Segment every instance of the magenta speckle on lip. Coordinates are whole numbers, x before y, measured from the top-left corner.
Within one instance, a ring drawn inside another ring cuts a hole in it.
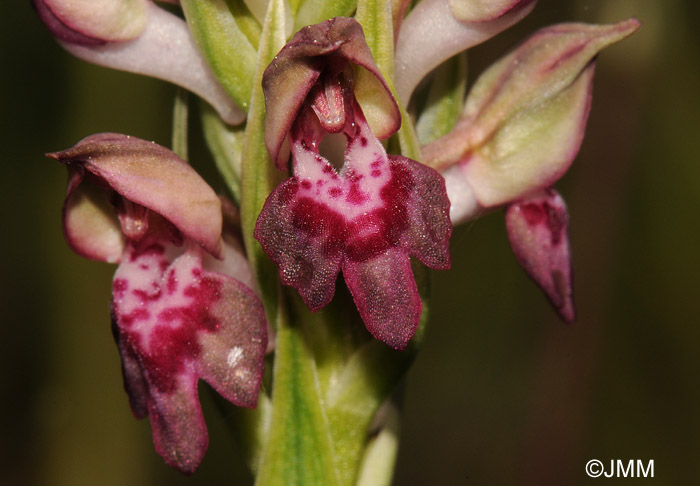
[[[119,298],[123,296],[124,292],[128,289],[128,281],[124,279],[115,278],[112,285],[115,298]]]
[[[83,169],[97,188],[109,191],[104,201],[113,204],[121,224],[122,238],[108,249],[93,254],[100,259],[119,263],[113,282],[113,297],[111,305],[112,329],[121,355],[124,384],[132,411],[137,418],[150,417],[155,448],[168,464],[186,473],[194,472],[207,448],[207,432],[198,398],[198,380],[203,379],[233,405],[255,407],[262,378],[267,340],[264,309],[256,295],[232,275],[246,276],[245,258],[230,238],[224,239],[222,233],[222,202],[188,164],[160,146],[115,134],[99,134],[85,139],[69,150],[50,155],[69,165],[71,173],[69,193],[85,180]],[[86,231],[79,236],[85,240],[79,250],[106,244],[103,237]],[[99,230],[99,223],[80,223],[90,230]]]
[[[209,311],[210,306],[218,300],[220,283],[211,279],[204,278],[201,282],[188,286],[184,294],[192,298],[191,303],[186,306],[167,307],[157,315],[159,324],[155,326],[151,332],[149,346],[151,350],[158,351],[146,354],[146,368],[155,385],[161,393],[166,393],[173,390],[177,387],[176,376],[182,372],[187,361],[197,358],[202,349],[197,336],[199,332],[216,332],[219,322]]]
[[[169,295],[173,295],[177,289],[177,285],[178,283],[175,271],[176,270],[172,269],[168,271],[167,275],[166,290]]]
[[[151,289],[147,290],[141,289],[136,289],[132,291],[133,295],[142,302],[145,303],[151,301],[158,301],[161,297],[161,291],[160,287],[154,285]]]
[[[123,315],[121,318],[121,323],[127,327],[131,326],[134,322],[146,320],[150,318],[150,313],[147,309],[141,308],[136,308],[131,313]]]
[[[347,202],[354,205],[359,205],[363,203],[369,199],[369,197],[366,193],[362,192],[358,184],[351,184],[350,189],[346,198]]]

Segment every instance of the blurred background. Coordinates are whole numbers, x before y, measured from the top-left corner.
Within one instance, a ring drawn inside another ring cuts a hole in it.
[[[470,52],[470,79],[538,27],[560,21],[613,22],[635,15],[644,25],[634,36],[600,54],[586,139],[572,169],[557,186],[569,204],[579,318],[574,326],[563,325],[517,264],[507,242],[501,211],[457,229],[451,243],[453,270],[434,273],[432,322],[424,347],[406,381],[401,444],[395,480],[396,486],[475,484],[573,485],[590,482],[583,469],[589,459],[655,460],[655,484],[689,484],[700,476],[700,239],[700,63],[700,4],[694,0],[540,0],[534,11],[516,27]],[[66,148],[88,134],[103,131],[122,132],[169,145],[173,88],[162,82],[91,66],[67,55],[41,25],[27,1],[8,7],[0,18],[2,82],[0,218],[0,485],[104,485],[253,484],[220,415],[206,392],[202,392],[212,444],[199,472],[189,479],[167,468],[153,450],[148,421],[134,421],[122,386],[119,357],[110,332],[108,310],[113,267],[74,256],[61,236],[60,215],[66,180],[65,169],[41,154]],[[204,150],[200,152],[200,169],[212,173]]]

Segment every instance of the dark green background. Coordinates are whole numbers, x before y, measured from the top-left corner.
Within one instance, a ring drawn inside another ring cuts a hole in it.
[[[583,469],[589,459],[655,460],[655,480],[627,479],[625,483],[688,484],[700,478],[700,317],[700,234],[698,212],[700,208],[700,8],[695,0],[542,0],[531,15],[515,28],[472,51],[470,78],[539,26],[566,20],[609,22],[637,15],[644,27],[630,39],[601,53],[596,75],[593,106],[586,138],[572,169],[557,186],[570,206],[579,321],[571,328],[558,321],[539,292],[518,267],[508,247],[501,211],[457,229],[452,240],[453,269],[435,274],[432,325],[424,348],[407,380],[402,438],[395,483],[399,485],[509,484],[567,485],[615,479],[588,480]],[[66,148],[90,133],[113,130],[168,144],[173,88],[161,82],[90,66],[67,55],[49,36],[26,1],[9,1],[0,19],[2,86],[0,209],[0,485],[76,485],[247,484],[251,482],[219,415],[202,389],[212,443],[200,471],[188,480],[166,467],[152,449],[149,422],[133,420],[122,388],[118,355],[109,331],[108,306],[112,267],[73,256],[61,237],[60,212],[66,177],[63,167],[42,157],[44,152]]]

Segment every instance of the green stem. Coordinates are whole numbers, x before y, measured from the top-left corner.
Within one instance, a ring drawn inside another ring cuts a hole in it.
[[[200,109],[202,128],[205,140],[216,165],[235,201],[240,204],[241,196],[241,162],[244,133],[245,126],[232,127],[223,122],[214,109],[206,103],[201,102]]]
[[[188,91],[182,88],[178,87],[175,96],[173,110],[172,133],[172,148],[173,152],[186,161],[188,158],[188,142],[187,138],[188,134],[188,99],[189,95]]]
[[[269,434],[261,457],[256,486],[338,486],[340,482],[333,458],[334,452],[326,416],[324,412],[320,387],[313,355],[300,327],[287,320],[284,313],[280,310],[277,328],[272,400],[273,408]]]
[[[285,43],[285,16],[283,0],[271,0],[263,27],[258,52],[257,64],[241,156],[241,229],[248,259],[257,280],[269,322],[276,322],[279,288],[276,268],[264,254],[261,247],[253,235],[257,218],[267,197],[280,179],[280,173],[276,169],[270,158],[265,145],[265,102],[261,84],[263,73],[269,63]]]

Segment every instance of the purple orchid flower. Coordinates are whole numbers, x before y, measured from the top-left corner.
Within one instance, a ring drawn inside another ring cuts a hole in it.
[[[224,121],[231,124],[240,124],[245,118],[245,114],[232,100],[218,81],[199,51],[185,21],[147,0],[31,0],[41,19],[62,46],[73,55],[88,62],[116,69],[137,73],[171,82],[192,91],[212,105]]]
[[[89,258],[119,264],[113,282],[112,318],[115,337],[121,354],[125,388],[128,393],[132,410],[138,418],[150,417],[155,448],[168,464],[185,473],[192,473],[200,463],[208,445],[208,436],[198,398],[197,383],[201,377],[226,399],[239,406],[255,407],[262,376],[267,337],[264,309],[254,292],[250,269],[237,241],[227,232],[222,235],[222,203],[213,191],[184,160],[157,144],[118,134],[103,133],[87,137],[70,149],[47,155],[68,165],[69,183],[63,214],[64,232],[71,247],[78,253]]]
[[[316,311],[328,304],[334,295],[336,277],[341,270],[365,325],[374,336],[396,349],[404,349],[417,330],[422,306],[408,256],[413,256],[431,268],[446,269],[450,264],[448,242],[451,231],[448,201],[442,177],[435,170],[402,156],[388,155],[378,138],[387,138],[399,128],[400,117],[397,105],[374,61],[359,24],[351,18],[336,18],[300,30],[279,53],[264,74],[263,81],[267,107],[266,142],[270,154],[280,168],[285,169],[288,155],[285,146],[291,146],[293,176],[282,183],[269,196],[257,221],[255,236],[269,257],[279,266],[282,283],[296,288],[310,310]],[[343,133],[347,141],[343,166],[338,171],[320,152],[319,146],[325,135]],[[366,111],[354,91],[353,69],[367,69],[373,76],[362,77],[375,87],[371,111]]]
[[[508,234],[517,259],[541,288],[565,321],[572,322],[575,318],[566,208],[562,198],[550,188],[568,170],[580,147],[589,113],[595,57],[600,50],[632,34],[640,26],[637,20],[631,19],[612,25],[560,24],[540,30],[482,74],[471,90],[461,118],[451,132],[422,148],[425,163],[441,171],[446,180],[447,191],[451,202],[451,217],[454,224],[473,218],[485,210],[506,206]]]

